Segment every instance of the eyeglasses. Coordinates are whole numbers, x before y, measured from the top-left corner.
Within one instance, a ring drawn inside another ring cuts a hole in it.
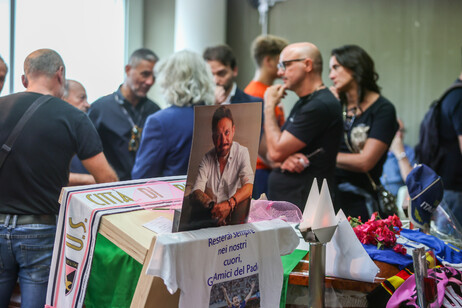
[[[136,125],[134,125],[131,131],[131,137],[129,141],[128,148],[129,151],[132,152],[136,152],[138,149],[140,143],[141,133],[142,129]]]
[[[287,64],[292,62],[296,62],[303,61],[307,58],[301,58],[297,59],[294,59],[290,60],[282,61],[277,64],[277,68],[283,71],[287,70],[286,69]]]

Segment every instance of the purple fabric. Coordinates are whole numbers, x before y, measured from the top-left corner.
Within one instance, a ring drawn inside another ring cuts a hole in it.
[[[451,267],[442,267],[428,270],[428,276],[436,279],[438,299],[429,306],[431,307],[462,307],[462,294],[461,290],[462,282],[461,272]],[[419,307],[417,303],[417,298],[415,276],[412,275],[397,289],[388,302],[386,308],[398,307]]]

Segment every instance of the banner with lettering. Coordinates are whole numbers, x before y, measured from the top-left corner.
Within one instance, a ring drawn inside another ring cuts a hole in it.
[[[60,198],[60,210],[47,292],[46,307],[82,307],[84,301],[86,287],[89,277],[93,253],[100,220],[103,215],[125,212],[143,209],[166,208],[181,208],[185,185],[185,176],[128,181],[77,187],[69,187],[63,188]]]
[[[287,223],[279,219],[245,224],[212,228],[169,234],[161,234],[157,237],[152,257],[148,267],[147,274],[161,277],[170,293],[181,289],[179,307],[279,307],[280,298],[283,279],[283,270],[280,256],[290,254],[299,245],[299,239],[293,228]]]

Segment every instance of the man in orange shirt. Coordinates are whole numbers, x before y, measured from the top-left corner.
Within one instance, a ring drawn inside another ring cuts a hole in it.
[[[289,44],[285,39],[271,35],[265,35],[259,36],[253,41],[251,48],[251,53],[257,67],[254,78],[244,90],[245,93],[257,97],[264,98],[264,94],[267,88],[272,85],[277,77],[278,70],[277,65],[279,61],[279,55],[284,48]],[[268,176],[275,164],[267,159],[266,154],[267,150],[265,137],[262,135],[257,163],[254,187],[252,197],[257,200],[263,192],[267,195],[268,187]],[[284,124],[284,112],[280,106],[276,106],[275,109],[276,118],[280,127]]]

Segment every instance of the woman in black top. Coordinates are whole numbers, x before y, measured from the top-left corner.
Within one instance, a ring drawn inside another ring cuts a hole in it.
[[[373,59],[360,47],[355,45],[346,45],[332,50],[329,66],[330,70],[329,76],[333,83],[332,91],[337,94],[342,104],[344,121],[344,135],[337,158],[336,178],[338,186],[335,203],[336,209],[342,208],[347,216],[361,216],[363,221],[367,220],[373,212],[378,210],[378,204],[376,186],[380,185],[380,177],[382,173],[382,167],[386,159],[388,149],[398,128],[396,113],[393,104],[380,94],[380,89],[377,83],[378,75],[375,71]]]

